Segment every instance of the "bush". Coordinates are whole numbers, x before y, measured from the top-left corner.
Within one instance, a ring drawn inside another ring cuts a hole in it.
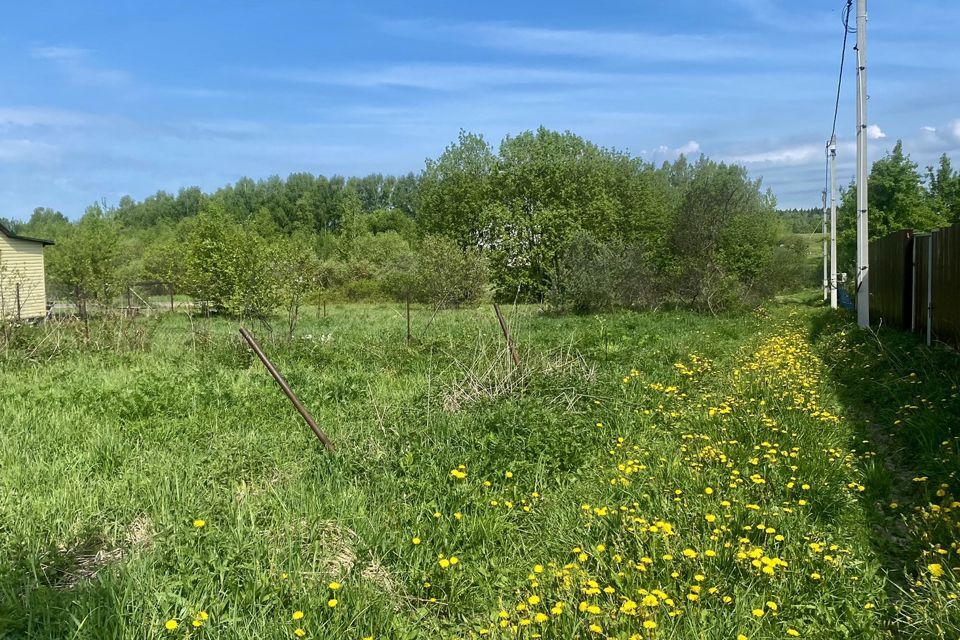
[[[219,310],[241,317],[266,318],[280,303],[280,287],[275,266],[277,262],[276,251],[265,239],[228,218],[220,205],[211,203],[197,218],[189,232],[184,250],[184,268],[180,284],[183,290],[203,303],[208,309]]]
[[[565,252],[558,272],[554,274],[553,284],[547,301],[558,309],[569,309],[579,312],[593,312],[615,307],[648,308],[656,305],[660,295],[653,272],[646,263],[642,251],[637,247],[614,243],[603,243],[589,233],[581,232],[574,236]]]
[[[479,302],[487,295],[489,283],[489,271],[486,259],[475,249],[461,249],[453,239],[439,236],[426,236],[420,243],[412,280],[412,298],[419,302],[427,303],[440,307],[455,307]]]

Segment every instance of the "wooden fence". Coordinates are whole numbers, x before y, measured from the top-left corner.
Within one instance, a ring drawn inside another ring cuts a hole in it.
[[[929,345],[934,339],[960,349],[960,224],[926,234],[907,230],[895,232],[870,244],[871,317],[888,326],[924,334]]]

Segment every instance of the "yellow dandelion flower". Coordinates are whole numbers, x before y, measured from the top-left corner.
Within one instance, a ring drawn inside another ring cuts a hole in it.
[[[300,620],[304,618],[304,612],[300,610],[296,610],[292,615],[292,619],[295,620]]]
[[[193,522],[193,526],[196,528],[200,528],[204,527],[206,523],[205,520],[201,519],[195,519]]]
[[[337,606],[339,601],[335,598],[331,598],[327,603],[328,607],[333,608]]]
[[[173,619],[168,619],[164,625],[167,630],[172,631],[178,628],[178,624],[177,620]]]

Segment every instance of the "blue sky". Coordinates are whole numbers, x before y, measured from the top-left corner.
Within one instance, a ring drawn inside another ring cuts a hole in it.
[[[816,206],[823,183],[823,147],[829,132],[842,34],[842,0],[705,0],[577,2],[374,2],[349,4],[317,1],[183,0],[123,2],[77,1],[3,3],[0,38],[0,216],[26,218],[35,206],[51,206],[75,218],[93,201],[115,202],[126,193],[140,199],[158,190],[197,185],[209,191],[245,175],[256,178],[299,171],[330,174],[400,173],[421,170],[426,157],[437,157],[461,128],[480,133],[496,144],[504,135],[541,126],[573,131],[601,145],[616,147],[658,162],[683,151],[741,163],[773,189],[782,206]],[[960,5],[956,0],[871,0],[869,29],[871,161],[903,137],[907,150],[924,167],[945,151],[960,161]],[[853,175],[854,68],[850,54],[838,129],[842,183]]]

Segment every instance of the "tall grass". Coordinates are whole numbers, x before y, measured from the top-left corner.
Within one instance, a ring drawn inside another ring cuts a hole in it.
[[[924,606],[950,607],[953,528],[936,528],[946,574],[904,598],[905,578],[887,574],[895,556],[910,564],[910,581],[926,570],[929,518],[899,509],[906,544],[884,548],[877,543],[878,507],[899,486],[875,466],[894,444],[865,443],[864,416],[882,422],[896,393],[871,407],[871,398],[910,379],[856,368],[866,357],[892,363],[873,340],[821,310],[793,301],[748,314],[713,317],[678,312],[575,317],[543,315],[530,306],[507,311],[523,360],[519,369],[511,363],[491,309],[416,313],[411,345],[398,306],[332,306],[326,319],[308,313],[292,341],[253,328],[266,351],[339,448],[326,454],[226,319],[194,320],[173,313],[142,327],[142,343],[95,347],[48,327],[26,334],[3,355],[0,373],[0,637],[67,638],[281,637],[352,638],[522,637],[783,638],[887,637],[893,630],[919,638],[938,637]],[[955,393],[908,410],[916,438],[897,446],[922,447],[931,479],[950,476],[952,466],[936,467],[937,419],[956,416]],[[957,363],[939,358],[916,374],[939,392],[943,373],[956,377]],[[905,346],[896,361],[929,357],[924,350]],[[850,375],[861,375],[874,386],[853,392]],[[939,623],[948,635],[958,628],[954,615]],[[56,339],[58,349],[37,350],[35,344]]]

